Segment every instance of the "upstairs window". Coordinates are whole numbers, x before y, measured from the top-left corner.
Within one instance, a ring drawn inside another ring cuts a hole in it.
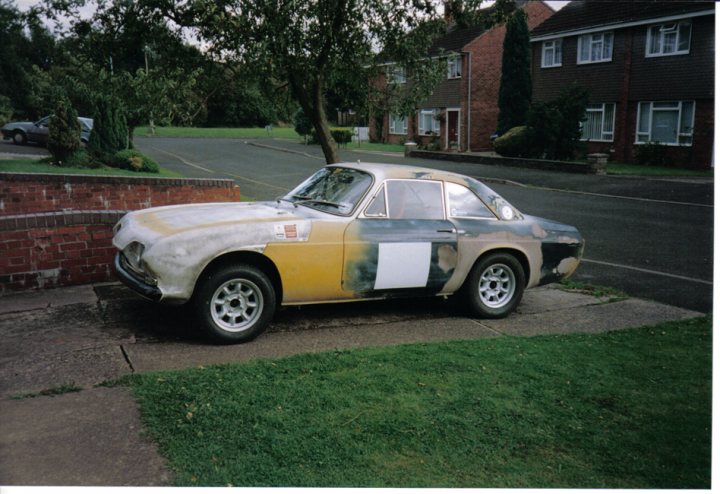
[[[593,141],[597,141],[612,142],[614,135],[614,127],[615,103],[596,104],[589,105],[586,111],[586,120],[581,124],[582,130],[582,134],[581,139]]]
[[[387,80],[388,84],[403,84],[407,82],[406,73],[405,68],[401,66],[397,65],[393,65],[388,67],[387,76]]]
[[[562,39],[556,39],[558,40],[545,41],[542,46],[542,57],[541,68],[558,67],[562,65]]]
[[[462,64],[461,59],[459,55],[455,55],[448,58],[448,68],[447,79],[456,79],[462,77]]]
[[[578,64],[605,62],[612,60],[613,42],[614,37],[612,32],[600,33],[580,36],[578,39]]]
[[[674,101],[670,102],[639,102],[638,108],[636,144],[652,142],[671,145],[692,146],[695,105],[694,101]]]
[[[690,49],[691,25],[691,21],[680,21],[675,23],[650,26],[647,31],[646,56],[650,57],[657,56],[677,55],[688,54]]]
[[[394,114],[389,114],[389,128],[390,134],[405,135],[407,134],[407,117],[402,115]]]

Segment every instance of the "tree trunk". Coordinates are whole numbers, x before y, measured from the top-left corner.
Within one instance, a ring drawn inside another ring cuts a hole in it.
[[[341,161],[337,150],[337,146],[332,137],[325,110],[324,96],[323,91],[323,83],[321,77],[314,78],[310,91],[297,81],[301,78],[297,78],[290,76],[290,82],[293,90],[304,112],[308,117],[312,123],[325,158],[327,164],[339,163]]]

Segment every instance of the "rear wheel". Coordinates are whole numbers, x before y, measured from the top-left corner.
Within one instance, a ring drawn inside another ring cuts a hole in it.
[[[274,315],[276,304],[276,294],[271,282],[262,271],[250,265],[239,264],[222,267],[207,274],[200,281],[194,297],[195,308],[199,322],[208,335],[215,341],[223,343],[237,343],[252,340],[265,330]]]
[[[467,300],[473,312],[480,317],[489,318],[502,318],[514,311],[522,298],[526,282],[524,270],[518,260],[512,255],[505,253],[494,253],[480,260],[474,267],[469,276],[465,287]]]

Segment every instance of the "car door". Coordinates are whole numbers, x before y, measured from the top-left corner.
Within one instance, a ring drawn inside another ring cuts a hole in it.
[[[33,124],[28,131],[28,140],[38,143],[42,144],[46,144],[48,140],[49,133],[49,129],[50,117],[46,117]]]
[[[443,186],[441,181],[416,179],[391,179],[382,184],[367,207],[347,228],[344,235],[343,289],[354,292],[358,297],[431,294],[440,292],[452,275],[457,262],[457,234],[455,226],[446,219]]]

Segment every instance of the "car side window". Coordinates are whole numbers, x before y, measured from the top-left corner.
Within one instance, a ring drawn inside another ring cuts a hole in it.
[[[496,218],[495,216],[481,200],[469,189],[459,184],[453,183],[446,183],[449,211],[449,216],[454,217],[487,218]]]
[[[386,184],[387,201],[388,209],[387,216],[391,219],[444,219],[444,212],[441,182],[422,180],[388,180]]]
[[[369,217],[387,217],[387,210],[386,201],[385,186],[383,185],[379,192],[370,204],[365,211],[365,215]]]

